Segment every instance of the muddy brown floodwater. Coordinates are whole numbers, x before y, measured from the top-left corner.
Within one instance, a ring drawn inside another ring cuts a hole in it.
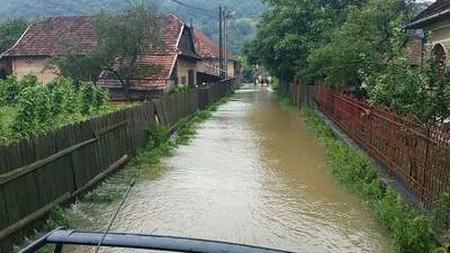
[[[141,181],[134,188],[114,224],[112,231],[124,231],[223,240],[302,252],[392,252],[389,240],[377,224],[370,210],[356,195],[346,192],[324,172],[324,149],[306,128],[299,116],[298,110],[283,108],[276,104],[268,90],[252,90],[252,86],[238,90],[229,102],[221,106],[212,118],[201,124],[196,135],[189,145],[180,147],[172,157],[165,160],[165,170],[156,178]],[[118,203],[98,207],[98,205],[72,207],[79,218],[89,221],[82,225],[86,229],[105,229]],[[138,252],[129,250],[104,248],[100,252]],[[74,252],[86,252],[85,248]]]

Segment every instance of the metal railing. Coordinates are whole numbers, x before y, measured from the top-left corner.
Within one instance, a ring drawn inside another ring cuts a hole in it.
[[[375,108],[363,101],[338,93],[329,90],[321,83],[318,87],[316,99],[319,108],[327,117],[333,121],[356,142],[368,151],[368,153],[386,167],[389,173],[399,179],[417,199],[421,201],[426,208],[430,209],[433,201],[440,197],[443,192],[450,192],[450,133],[441,128],[422,125],[409,117],[401,117],[394,113],[382,108]]]

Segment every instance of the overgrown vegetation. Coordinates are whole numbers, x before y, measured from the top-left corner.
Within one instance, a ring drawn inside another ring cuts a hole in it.
[[[72,223],[70,219],[67,215],[64,210],[61,206],[58,206],[52,210],[47,221],[47,225],[49,229],[49,230],[53,230],[59,227],[70,228],[72,227]]]
[[[182,84],[177,84],[179,85],[175,85],[169,88],[168,93],[168,95],[182,92],[187,91],[191,89],[189,86],[190,85]]]
[[[388,63],[385,67],[375,78],[372,85],[368,88],[369,100],[376,105],[383,105],[395,111],[401,115],[414,115],[420,122],[428,124],[430,126],[439,125],[450,118],[450,69],[441,65],[442,63],[433,59],[433,58],[425,60],[422,66],[415,68],[410,68],[407,63],[407,58],[399,56]]]
[[[19,80],[15,75],[11,75],[5,80],[0,80],[0,117],[2,120],[0,124],[0,143],[22,138],[27,138],[68,123],[83,120],[101,113],[110,111],[114,108],[108,103],[107,95],[105,91],[92,83],[85,83],[75,86],[71,80],[66,78],[59,78],[45,85],[38,82],[36,76],[32,75],[28,75]]]
[[[448,241],[448,232],[445,227],[445,222],[448,218],[450,205],[449,194],[444,194],[434,205],[433,210],[433,215],[428,215],[421,210],[408,206],[392,188],[384,183],[371,165],[365,154],[354,149],[335,137],[331,129],[323,123],[314,112],[308,109],[303,109],[301,114],[306,123],[325,146],[327,160],[326,165],[327,171],[332,174],[336,181],[341,184],[348,190],[358,193],[368,204],[373,210],[377,218],[386,229],[393,241],[396,252],[415,252],[419,253],[426,252],[445,252],[445,247],[438,247],[433,236],[433,227],[439,226],[441,228],[436,230],[437,236]]]

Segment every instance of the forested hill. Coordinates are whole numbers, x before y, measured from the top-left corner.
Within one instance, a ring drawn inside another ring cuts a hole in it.
[[[192,17],[194,26],[214,39],[218,39],[218,6],[222,5],[235,12],[235,20],[230,20],[230,43],[233,50],[236,51],[240,48],[245,40],[252,38],[256,30],[255,26],[258,18],[263,12],[267,11],[267,6],[260,0],[181,0],[177,1],[167,0],[156,0],[159,11],[166,13],[173,13],[179,16],[188,23]],[[24,0],[20,1],[0,0],[0,21],[10,17],[26,17],[31,19],[40,16],[73,15],[77,15],[93,13],[103,8],[113,11],[120,10],[127,1],[121,0]]]

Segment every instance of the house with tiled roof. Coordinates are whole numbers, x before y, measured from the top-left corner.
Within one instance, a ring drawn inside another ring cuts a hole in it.
[[[220,61],[220,49],[218,44],[213,40],[201,32],[194,29],[194,39],[196,51],[202,60],[197,63],[198,77],[199,80],[213,80],[220,77],[220,71],[219,67]],[[235,67],[236,61],[234,56],[230,53],[227,54],[226,73],[228,78],[231,78],[235,76]],[[225,71],[225,69],[221,71]]]
[[[72,17],[59,17],[49,18],[30,25],[14,45],[9,49],[1,54],[2,62],[8,66],[8,72],[14,72],[20,78],[29,73],[33,73],[37,75],[39,81],[48,82],[54,79],[57,74],[55,71],[47,67],[49,58],[52,56],[72,53],[79,54],[84,54],[90,51],[96,44],[96,40],[91,26],[90,17],[84,16],[76,16]],[[77,45],[75,49],[72,45]]]
[[[48,67],[50,57],[54,56],[71,54],[84,55],[90,52],[97,44],[92,25],[92,18],[88,16],[63,16],[46,19],[30,25],[16,43],[0,56],[3,63],[9,66],[10,71],[16,73],[20,78],[29,73],[35,73],[41,82],[48,82],[52,80],[58,75],[57,70]],[[182,20],[173,15],[160,16],[161,20],[162,39],[165,45],[162,49],[156,50],[150,49],[138,56],[138,70],[132,81],[129,93],[131,99],[146,99],[161,95],[173,85],[178,84],[186,84],[193,85],[197,84],[196,66],[201,57],[196,55],[192,31]],[[107,89],[112,100],[123,100],[123,86],[118,80],[106,74],[102,74],[97,82]]]
[[[433,52],[435,56],[444,61],[446,61],[448,52],[447,49],[450,45],[450,0],[437,0],[427,8],[418,14],[406,27],[406,28],[414,30],[423,30],[425,45],[427,46],[431,46]]]

